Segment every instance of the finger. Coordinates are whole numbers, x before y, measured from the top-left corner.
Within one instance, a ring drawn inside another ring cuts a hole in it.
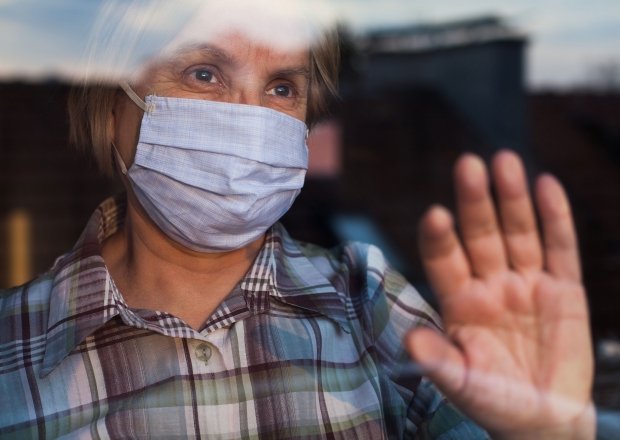
[[[524,271],[542,269],[542,251],[536,219],[528,187],[524,168],[520,159],[515,153],[506,150],[498,153],[493,160],[492,167],[494,181],[496,185],[501,223],[508,260],[514,269]]]
[[[422,369],[425,375],[447,395],[451,396],[456,395],[462,390],[465,384],[466,377],[466,363],[462,354],[446,337],[435,331],[428,328],[416,328],[409,333],[406,337],[405,344],[407,350],[412,358]]]
[[[536,194],[537,204],[541,217],[544,241],[545,263],[548,271],[555,276],[579,282],[581,281],[581,272],[579,260],[577,240],[569,203],[566,195],[559,181],[548,173],[538,179],[536,186]]]
[[[421,220],[419,230],[419,243],[421,255],[427,277],[433,289],[441,300],[446,295],[457,292],[471,277],[471,273],[469,263],[455,232],[452,217],[448,210],[440,206],[432,206]]]
[[[506,268],[506,259],[504,246],[498,225],[494,206],[489,189],[489,181],[485,165],[479,157],[467,153],[457,163],[455,167],[455,178],[459,223],[465,248],[471,263],[472,271],[475,275],[483,277],[502,270]]]

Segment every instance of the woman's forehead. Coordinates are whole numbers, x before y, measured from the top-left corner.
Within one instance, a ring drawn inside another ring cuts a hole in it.
[[[219,40],[223,40],[222,36],[241,35],[248,41],[278,51],[290,52],[309,48],[322,34],[320,25],[315,21],[311,20],[302,7],[302,3],[289,0],[278,7],[274,4],[279,2],[260,0],[212,0],[199,9],[192,20],[180,30],[164,50],[164,52],[175,52],[184,47]]]
[[[164,54],[154,61],[154,66],[176,69],[186,65],[196,64],[201,62],[215,64],[222,67],[239,67],[245,64],[260,63],[267,70],[271,68],[290,71],[306,75],[309,75],[310,53],[310,47],[294,48],[283,48],[279,46],[269,46],[266,42],[254,40],[243,32],[234,32],[220,35],[199,43],[194,43],[178,48],[175,52]]]
[[[133,82],[154,65],[179,53],[184,49],[211,42],[224,34],[241,31],[252,41],[279,51],[307,50],[316,46],[332,28],[333,22],[326,18],[329,14],[318,14],[316,10],[323,10],[312,2],[328,0],[178,0],[182,4],[190,3],[195,6],[173,8],[169,6],[163,8],[147,7],[110,10],[97,21],[88,51],[88,61],[85,67],[84,77],[106,77]]]

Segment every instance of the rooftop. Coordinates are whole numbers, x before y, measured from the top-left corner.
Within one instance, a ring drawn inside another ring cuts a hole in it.
[[[506,40],[517,41],[526,41],[525,34],[512,27],[499,17],[493,16],[483,16],[470,19],[446,22],[439,24],[417,24],[404,27],[374,30],[368,33],[363,42],[363,46],[375,52],[417,52],[464,45]]]

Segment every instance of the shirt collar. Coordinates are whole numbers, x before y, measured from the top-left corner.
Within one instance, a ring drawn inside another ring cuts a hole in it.
[[[73,249],[56,261],[53,268],[54,278],[50,301],[50,313],[48,323],[46,349],[40,374],[45,377],[77,346],[112,318],[118,315],[124,305],[101,256],[101,244],[121,227],[125,217],[126,198],[122,195],[105,200],[94,212]],[[306,255],[303,246],[291,238],[282,225],[276,224],[268,232],[263,246],[252,266],[239,285],[251,313],[260,313],[269,309],[269,297],[305,311],[321,314],[335,322],[345,331],[350,331],[343,300],[333,285]]]
[[[46,347],[41,372],[42,376],[49,374],[72,350],[91,334],[119,313],[118,300],[113,283],[101,254],[101,245],[104,240],[116,232],[124,220],[126,206],[123,197],[106,199],[91,216],[82,234],[72,250],[58,259],[55,263],[52,271],[54,275],[50,300],[50,312],[48,322]]]
[[[325,250],[316,246],[302,244],[291,238],[283,226],[277,222],[272,229],[272,235],[274,242],[273,258],[276,262],[275,289],[271,294],[284,302],[293,306],[319,313],[339,324],[343,330],[350,331],[345,306],[344,293],[336,291],[335,284],[327,277],[338,276],[338,272],[334,270],[334,257]]]
[[[264,244],[252,267],[241,282],[241,288],[246,298],[246,302],[252,312],[259,313],[268,308],[269,302],[264,299],[268,296],[294,307],[323,315],[338,324],[344,331],[350,331],[343,299],[334,286],[312,261],[307,256],[303,245],[292,239],[285,229],[280,223],[276,223],[267,233]],[[322,255],[322,261],[326,261],[330,257],[323,250]]]

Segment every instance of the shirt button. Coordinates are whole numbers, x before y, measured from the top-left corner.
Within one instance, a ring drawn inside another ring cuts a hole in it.
[[[206,365],[210,359],[212,355],[212,349],[210,345],[206,343],[203,342],[198,345],[195,350],[195,354],[197,359],[205,363]]]

